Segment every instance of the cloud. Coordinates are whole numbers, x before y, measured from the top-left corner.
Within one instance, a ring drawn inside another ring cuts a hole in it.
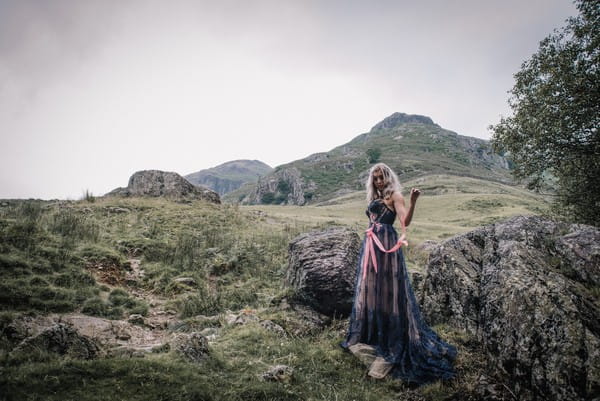
[[[468,135],[486,137],[485,127],[506,111],[506,93],[522,60],[537,49],[537,43],[565,18],[573,7],[560,2],[408,1],[196,1],[12,1],[0,0],[0,133],[3,143],[0,165],[1,196],[79,196],[84,188],[100,194],[122,184],[134,171],[152,167],[185,174],[238,158],[260,159],[274,166],[340,145],[366,130],[395,111],[428,115],[443,127]]]

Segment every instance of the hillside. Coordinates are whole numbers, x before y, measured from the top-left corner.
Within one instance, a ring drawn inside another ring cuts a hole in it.
[[[237,189],[245,183],[255,183],[259,177],[266,175],[273,170],[269,165],[257,160],[234,160],[211,168],[198,171],[184,176],[187,180],[193,184],[207,187],[215,191],[221,196]]]
[[[416,178],[404,182],[403,194],[407,197],[411,187],[419,188],[422,194],[419,199],[411,225],[408,229],[408,236],[411,244],[418,244],[428,241],[439,241],[460,233],[516,215],[530,215],[548,211],[548,203],[539,195],[522,188],[477,178],[435,174]],[[365,190],[356,191],[322,202],[303,206],[257,205],[242,206],[242,210],[262,211],[271,216],[298,224],[317,224],[338,225],[350,227],[360,232],[366,228],[367,219],[364,213],[366,207]]]
[[[364,194],[356,192],[317,206],[301,207],[265,205],[241,206],[203,202],[179,203],[160,198],[89,198],[85,201],[0,200],[0,305],[0,386],[4,399],[95,400],[109,388],[114,399],[216,400],[397,399],[439,400],[472,396],[484,366],[471,338],[442,324],[433,327],[441,336],[460,347],[459,380],[445,386],[435,383],[415,390],[395,381],[371,382],[364,377],[364,367],[336,345],[345,333],[347,319],[335,319],[328,323],[305,311],[282,308],[280,301],[288,291],[281,284],[286,271],[289,241],[302,232],[339,225],[364,230]],[[422,182],[405,183],[418,185],[425,190],[409,232],[408,268],[413,274],[423,269],[423,258],[416,245],[427,239],[438,240],[477,224],[546,207],[540,198],[510,186],[473,179],[433,175]],[[110,353],[90,359],[45,349],[19,353],[18,344],[53,318],[72,323],[81,333],[102,339]],[[164,339],[184,336],[197,331],[207,338],[209,354],[200,362],[189,361]],[[265,371],[279,363],[294,366],[293,378],[287,382],[261,380]]]
[[[274,171],[262,178],[254,185],[248,184],[227,195],[224,200],[230,202],[241,202],[245,204],[290,204],[301,205],[318,203],[363,188],[368,168],[377,161],[385,162],[397,172],[401,181],[432,174],[448,174],[478,178],[505,183],[511,183],[508,160],[492,152],[488,141],[461,135],[443,128],[433,122],[429,117],[399,113],[394,113],[376,125],[367,133],[361,134],[350,141],[327,152],[317,153],[300,160],[276,167]]]

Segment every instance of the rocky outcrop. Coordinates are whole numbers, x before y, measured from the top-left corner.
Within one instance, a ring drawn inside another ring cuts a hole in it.
[[[130,178],[127,188],[118,188],[106,194],[105,196],[121,196],[128,197],[135,196],[163,197],[180,200],[184,199],[189,200],[195,199],[204,200],[215,203],[220,203],[220,198],[217,193],[204,187],[196,186],[192,184],[178,174],[173,172],[167,172],[156,170],[146,170],[136,172]]]
[[[294,167],[283,168],[265,177],[260,178],[254,191],[243,199],[241,203],[250,204],[255,204],[259,203],[274,204],[304,205],[311,196],[309,192],[315,188],[314,183],[306,183],[298,169]]]
[[[600,391],[600,237],[600,230],[590,226],[561,223],[537,217],[519,216],[460,235],[438,244],[429,243],[420,250],[428,253],[426,274],[412,273],[411,280],[425,321],[431,326],[442,323],[469,334],[484,351],[487,368],[478,381],[476,392],[491,400],[511,399],[528,400],[595,400]],[[336,313],[347,314],[351,308],[357,259],[360,245],[359,236],[349,230],[332,229],[304,234],[291,241],[289,249],[289,266],[285,283],[294,289],[293,300],[329,316]]]
[[[600,394],[600,242],[600,231],[590,226],[564,224],[536,217],[520,217],[487,226],[445,241],[431,251],[426,275],[416,290],[423,313],[429,324],[446,323],[475,335],[481,342],[494,375],[520,400],[574,400],[593,399],[592,394]]]
[[[360,237],[354,232],[348,229],[334,228],[320,232],[313,232],[301,235],[290,242],[289,249],[289,264],[285,283],[295,291],[295,300],[309,306],[319,312],[329,316],[337,315],[346,316],[351,312],[352,301],[357,262],[360,249]]]
[[[401,124],[407,124],[411,123],[424,124],[437,126],[430,117],[419,115],[411,115],[403,113],[395,112],[371,128],[371,132],[384,129],[390,129],[395,127]]]
[[[101,349],[95,340],[87,336],[80,334],[72,327],[64,323],[59,323],[45,329],[38,334],[34,336],[26,338],[11,351],[11,356],[21,355],[25,355],[37,350],[45,351],[80,359],[93,359],[99,356]]]

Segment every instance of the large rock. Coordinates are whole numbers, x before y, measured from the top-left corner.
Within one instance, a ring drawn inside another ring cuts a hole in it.
[[[304,205],[311,196],[310,192],[316,188],[314,182],[305,182],[300,171],[295,167],[290,167],[286,168],[282,168],[267,176],[259,178],[256,189],[242,200],[242,203],[249,204],[266,203],[298,205]]]
[[[156,170],[146,170],[136,172],[130,178],[127,188],[118,188],[106,194],[105,196],[139,196],[162,197],[177,199],[200,199],[215,203],[221,203],[219,195],[215,192],[207,188],[194,185],[176,173]]]
[[[348,316],[351,311],[356,269],[361,242],[359,236],[351,230],[339,228],[335,228],[319,232],[313,232],[300,235],[289,243],[289,265],[286,278],[286,284],[295,290],[295,300],[300,302],[328,316]]]
[[[430,256],[426,275],[416,290],[424,314],[429,324],[446,323],[474,334],[482,342],[489,364],[498,379],[503,381],[520,400],[590,400],[600,394],[600,304],[598,297],[600,286],[600,231],[589,226],[558,223],[538,217],[524,217],[520,216],[449,239],[432,250]]]
[[[206,359],[210,352],[207,338],[198,332],[193,332],[191,333],[176,333],[172,340],[173,347],[177,352],[190,361],[198,363]]]
[[[35,350],[42,350],[81,359],[93,359],[99,356],[102,350],[95,340],[79,333],[72,327],[63,323],[58,323],[42,331],[36,335],[25,339],[11,351],[11,355],[24,354],[28,354]]]

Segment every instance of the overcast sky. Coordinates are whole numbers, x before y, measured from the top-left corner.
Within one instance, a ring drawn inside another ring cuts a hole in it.
[[[174,171],[184,175],[236,159],[258,159],[274,167],[348,142],[394,112],[426,115],[445,128],[463,135],[489,139],[488,126],[508,114],[507,93],[522,62],[537,50],[539,41],[577,12],[572,2],[564,0],[441,0],[437,1],[217,0],[210,1],[0,0],[0,198],[80,199],[85,189],[98,196],[124,185],[135,171],[147,169]]]

